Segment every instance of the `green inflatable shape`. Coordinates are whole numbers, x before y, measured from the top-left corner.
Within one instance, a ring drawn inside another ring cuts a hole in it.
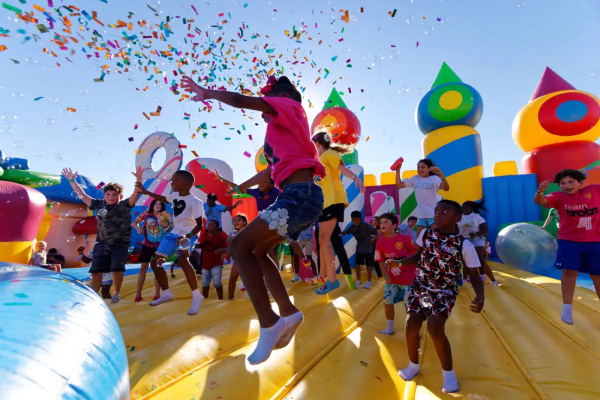
[[[433,84],[432,83],[431,89],[443,84],[448,83],[462,83],[462,81],[448,65],[444,61],[439,72]]]
[[[3,174],[1,175],[0,180],[8,181],[35,188],[36,187],[53,186],[61,183],[60,176],[41,172],[35,172],[28,170],[5,170]]]
[[[325,110],[336,106],[344,108],[348,108],[335,88],[333,88],[331,93],[324,106],[322,110]]]
[[[359,164],[358,152],[355,148],[352,153],[342,155],[341,157],[342,159],[346,165],[353,164]]]
[[[2,176],[4,172],[4,169],[0,167],[0,176]]]

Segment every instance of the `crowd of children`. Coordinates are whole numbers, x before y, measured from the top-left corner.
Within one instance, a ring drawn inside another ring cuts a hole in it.
[[[229,237],[222,232],[222,214],[237,207],[240,201],[228,207],[218,204],[216,195],[210,193],[205,204],[190,192],[195,179],[189,171],[177,171],[171,180],[172,194],[165,197],[150,192],[141,184],[141,169],[136,170],[136,191],[124,201],[122,186],[112,183],[104,186],[104,199],[90,199],[75,181],[77,173],[65,168],[63,173],[85,204],[98,212],[98,239],[93,252],[90,286],[98,292],[104,273],[111,273],[116,291],[110,302],[118,302],[131,231],[131,208],[141,193],[155,198],[147,211],[132,224],[145,237],[139,259],[142,264],[135,301],[140,301],[146,271],[150,262],[157,284],[152,307],[173,300],[163,262],[177,252],[179,256],[177,263],[184,273],[192,291],[192,306],[187,314],[196,315],[212,283],[219,299],[223,299],[222,275],[224,259],[233,260],[227,297],[233,300],[237,280],[240,275],[258,316],[260,333],[256,349],[248,358],[249,364],[259,364],[268,359],[272,351],[287,346],[305,317],[291,302],[281,278],[275,256],[278,245],[288,240],[294,253],[294,282],[301,280],[300,275],[312,268],[312,276],[319,275],[321,283],[314,293],[322,296],[339,288],[335,262],[336,254],[351,290],[358,288],[371,289],[374,272],[385,280],[384,307],[387,326],[380,333],[386,335],[395,334],[395,304],[404,303],[407,315],[405,331],[409,364],[397,374],[408,381],[419,373],[420,328],[425,321],[442,366],[444,392],[459,391],[458,381],[453,369],[451,348],[444,328],[455,304],[464,274],[476,293],[470,307],[473,312],[480,313],[484,305],[484,282],[488,277],[494,285],[498,284],[486,260],[488,226],[480,213],[485,210],[484,200],[468,201],[461,205],[451,200],[442,200],[437,192],[451,189],[442,171],[428,158],[417,163],[417,175],[401,180],[402,158],[394,164],[397,188],[414,187],[417,204],[416,214],[401,225],[397,215],[389,213],[374,217],[368,224],[358,210],[351,213],[352,223],[342,232],[340,227],[348,201],[339,176],[351,178],[362,193],[365,185],[342,161],[341,157],[348,149],[333,143],[331,136],[323,131],[310,136],[300,94],[286,77],[272,78],[261,91],[264,97],[250,97],[226,91],[206,90],[184,76],[181,87],[194,95],[193,100],[204,101],[212,99],[233,107],[259,111],[267,125],[264,152],[268,168],[239,185],[224,179],[216,170],[214,174],[232,189],[227,194],[248,193],[256,199],[259,217],[249,223],[242,214],[232,220],[235,229]],[[578,171],[567,170],[557,174],[556,180],[562,191],[544,196],[548,181],[541,184],[534,202],[556,209],[555,218],[560,219],[557,267],[563,269],[563,321],[572,324],[572,300],[578,272],[588,272],[600,289],[598,210],[596,198],[600,198],[600,186],[581,187],[585,175]],[[354,283],[341,235],[352,235],[356,240],[356,282]],[[40,241],[30,264],[46,266],[45,243]],[[165,204],[173,204],[173,223],[165,214]],[[202,290],[200,294],[196,275],[201,271]],[[278,314],[271,305],[269,292],[278,307]],[[203,227],[203,216],[208,222],[205,231],[197,238]],[[313,259],[313,243],[318,248]]]

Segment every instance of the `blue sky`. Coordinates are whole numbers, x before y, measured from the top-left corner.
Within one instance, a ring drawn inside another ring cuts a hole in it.
[[[515,115],[528,100],[547,65],[577,88],[599,95],[600,79],[600,32],[598,28],[600,5],[596,0],[536,0],[523,2],[508,0],[413,0],[374,2],[348,1],[272,1],[254,0],[193,2],[199,16],[189,7],[193,3],[180,1],[72,1],[68,3],[97,14],[105,26],[120,19],[127,22],[145,19],[157,22],[147,4],[166,15],[195,19],[190,32],[179,19],[171,24],[174,35],[167,42],[185,52],[192,48],[182,39],[197,26],[204,37],[208,27],[227,18],[223,31],[208,29],[211,38],[238,39],[237,48],[251,50],[254,45],[275,47],[274,55],[283,54],[281,60],[285,73],[305,86],[304,101],[310,124],[334,86],[345,94],[343,98],[350,109],[357,113],[362,125],[362,138],[357,148],[366,173],[381,174],[400,155],[410,167],[421,157],[421,134],[414,123],[414,111],[421,97],[427,92],[444,60],[464,81],[478,90],[484,99],[484,115],[477,128],[482,136],[485,175],[489,176],[496,161],[520,160],[524,154],[513,142],[510,129]],[[0,116],[18,116],[6,127],[7,118],[0,120],[0,148],[5,154],[30,159],[31,170],[58,173],[67,165],[96,182],[116,180],[132,188],[135,151],[143,138],[158,129],[174,133],[187,148],[183,165],[195,158],[189,150],[195,150],[200,156],[223,159],[233,167],[235,181],[243,181],[254,174],[254,154],[263,142],[265,127],[257,113],[247,113],[253,120],[226,106],[208,113],[198,111],[198,104],[178,101],[166,85],[145,80],[151,75],[136,71],[121,75],[114,72],[114,61],[102,84],[92,81],[101,75],[98,58],[85,59],[81,40],[72,55],[50,42],[51,34],[39,34],[34,25],[15,20],[15,13],[0,7],[0,27],[10,30],[9,37],[0,40],[8,49],[0,53]],[[122,29],[113,29],[90,22],[89,27],[97,30],[105,39],[120,40]],[[301,29],[303,22],[307,27],[300,44],[286,37],[285,30]],[[243,77],[252,64],[238,61],[244,67],[217,76]],[[190,136],[204,121],[209,126],[207,138]],[[284,63],[293,59],[294,48],[301,62],[305,56],[317,66]],[[177,65],[161,58],[170,83]],[[162,104],[162,115],[147,121],[141,113],[154,111]],[[10,5],[30,11],[33,2],[24,5],[15,0],[6,0]],[[248,26],[243,42],[235,35],[243,22]],[[340,9],[349,10],[351,23],[340,21]],[[154,41],[152,48],[165,51],[168,43]],[[42,39],[20,43],[33,32]],[[57,58],[43,53],[43,47],[56,52]],[[328,68],[330,76],[325,80],[319,68]],[[189,121],[182,120],[184,111],[193,115]],[[267,57],[262,49],[252,56]],[[261,34],[256,40],[249,39],[251,33]],[[131,20],[126,19],[129,11],[136,13]],[[66,112],[67,107],[76,108],[76,113]],[[351,59],[352,68],[346,67],[346,59]],[[26,35],[18,34],[16,29],[25,29]],[[136,27],[127,34],[140,34]],[[396,9],[395,18],[387,14]],[[46,0],[37,3],[47,8]],[[54,0],[55,7],[65,4]],[[192,66],[181,68],[190,73]],[[91,31],[81,35],[89,39]],[[243,156],[246,150],[253,158]]]

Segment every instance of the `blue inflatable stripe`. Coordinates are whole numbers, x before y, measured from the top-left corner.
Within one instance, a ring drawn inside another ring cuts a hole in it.
[[[94,400],[129,399],[129,373],[127,355],[120,329],[114,317],[102,299],[82,282],[70,276],[39,268],[0,262],[0,314],[3,318],[0,333],[0,356],[3,381],[1,398],[6,399],[79,399]]]
[[[434,161],[437,166],[441,169],[445,176],[450,176],[461,171],[477,166],[482,166],[481,141],[479,134],[473,134],[454,141],[447,144],[427,155],[425,157]]]
[[[531,221],[537,221],[541,220],[541,211],[540,206],[536,205],[533,200],[538,187],[537,182],[537,177],[534,173],[525,175],[516,175],[484,178],[482,181],[483,192],[486,202],[486,207],[489,211],[485,217],[489,229],[488,240],[492,247],[492,255],[496,256],[495,247],[495,241],[501,225],[506,224]]]

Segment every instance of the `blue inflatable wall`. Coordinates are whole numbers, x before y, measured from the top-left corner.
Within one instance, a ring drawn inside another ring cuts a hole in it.
[[[0,262],[0,370],[2,374],[2,399],[85,399],[90,400],[129,399],[130,386],[126,351],[119,326],[103,300],[87,286],[73,277],[38,268]]]
[[[489,228],[488,240],[492,247],[492,256],[496,256],[495,247],[495,241],[502,224],[516,223],[530,221],[539,221],[541,218],[541,213],[540,206],[535,204],[533,200],[538,187],[536,174],[528,174],[526,175],[514,175],[484,178],[482,181],[483,188],[483,192],[486,202],[486,206],[489,211],[485,218]]]

